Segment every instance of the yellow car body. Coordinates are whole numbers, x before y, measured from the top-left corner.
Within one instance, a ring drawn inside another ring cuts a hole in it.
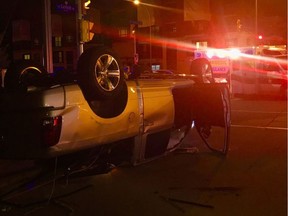
[[[15,90],[13,80],[8,80],[12,90],[0,94],[0,157],[12,159],[39,159],[56,157],[94,148],[106,148],[106,153],[111,152],[114,147],[121,148],[126,145],[130,146],[130,160],[134,165],[160,156],[175,149],[187,134],[194,120],[202,126],[217,124],[223,126],[229,125],[229,97],[226,85],[207,83],[198,84],[190,77],[175,75],[167,77],[152,77],[126,79],[118,94],[103,98],[93,98],[85,86],[90,81],[86,79],[82,85],[77,82],[62,83],[37,87],[29,86],[24,90]],[[103,91],[102,87],[110,88],[111,84],[105,86],[106,78],[103,71],[101,77],[95,80],[104,86],[92,86]],[[117,70],[112,69],[112,76],[118,78]],[[218,114],[211,114],[216,109],[212,106],[218,106]],[[108,55],[111,64],[114,59]],[[108,57],[99,53],[100,57]],[[117,61],[114,65],[118,68]],[[25,74],[21,71],[20,75]]]

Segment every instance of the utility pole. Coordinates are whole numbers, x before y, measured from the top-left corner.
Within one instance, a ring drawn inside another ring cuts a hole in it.
[[[255,0],[255,34],[258,39],[258,0]]]
[[[44,18],[43,16],[44,24],[44,28],[45,35],[44,33],[45,41],[45,52],[44,57],[45,55],[44,62],[45,67],[46,65],[46,70],[50,73],[54,72],[53,71],[53,66],[52,47],[52,38],[51,19],[51,0],[44,0]]]

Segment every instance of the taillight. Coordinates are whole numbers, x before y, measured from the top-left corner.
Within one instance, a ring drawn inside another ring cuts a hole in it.
[[[42,143],[44,147],[47,147],[52,146],[58,143],[60,138],[62,123],[62,116],[55,116],[57,117],[53,117],[45,118],[42,123]]]

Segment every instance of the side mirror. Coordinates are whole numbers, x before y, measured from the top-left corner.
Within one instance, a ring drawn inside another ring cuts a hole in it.
[[[213,83],[214,81],[213,73],[211,63],[205,58],[199,58],[194,60],[193,60],[190,67],[190,74],[194,76],[194,78],[195,82],[200,83]]]

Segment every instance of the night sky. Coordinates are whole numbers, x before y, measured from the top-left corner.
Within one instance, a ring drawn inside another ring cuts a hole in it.
[[[259,15],[269,15],[273,16],[277,15],[285,17],[287,17],[287,0],[257,0],[258,4],[258,9]],[[255,11],[255,4],[256,0],[211,0],[211,4],[213,5],[215,9],[218,7],[218,9],[224,6],[222,5],[229,5],[234,8],[236,12],[239,8],[239,10],[243,12],[247,13],[247,11]],[[94,0],[94,1],[97,6],[102,5],[102,7],[110,8],[115,7],[119,7],[119,5],[127,1],[123,0]],[[145,2],[145,0],[142,1]]]
[[[234,1],[228,0],[211,0],[212,10],[214,10],[214,12],[220,12],[220,11],[227,14],[229,10],[231,12],[232,11],[236,14],[242,15],[247,14],[245,15],[249,14],[251,15],[255,13],[255,6],[256,0],[232,0]],[[276,16],[276,15],[287,18],[287,0],[257,0],[258,10],[258,15],[261,16]]]
[[[234,9],[235,13],[241,14],[254,13],[255,11],[255,4],[256,0],[211,0],[212,10],[216,12],[220,11],[225,13],[226,8]],[[278,15],[287,18],[287,0],[257,0],[258,4],[258,16],[273,16]],[[1,0],[0,5],[0,23],[2,23],[6,20],[13,11],[15,7],[15,1],[18,5],[22,4],[21,8],[21,12],[30,14],[29,6],[29,2],[35,4],[41,0],[11,0],[7,1]],[[124,0],[92,0],[92,4],[98,7],[110,9],[120,7],[124,4],[127,5],[127,3],[132,4]]]
[[[258,1],[258,17],[260,18],[264,16],[281,16],[287,23],[287,0],[223,0],[211,0],[211,12],[218,15],[221,14],[226,15],[230,13],[234,13],[234,15],[241,16],[255,16],[255,2]],[[7,21],[11,18],[11,14],[14,14],[14,16],[30,16],[38,12],[41,12],[41,10],[30,9],[32,5],[39,4],[40,0],[10,0],[6,1],[2,0],[0,2],[0,31],[3,31],[5,29]],[[106,10],[119,9],[124,6],[131,3],[124,0],[92,0],[92,4],[96,7],[106,8]],[[14,7],[16,2],[17,2],[18,7]],[[16,8],[20,9],[15,14]]]

